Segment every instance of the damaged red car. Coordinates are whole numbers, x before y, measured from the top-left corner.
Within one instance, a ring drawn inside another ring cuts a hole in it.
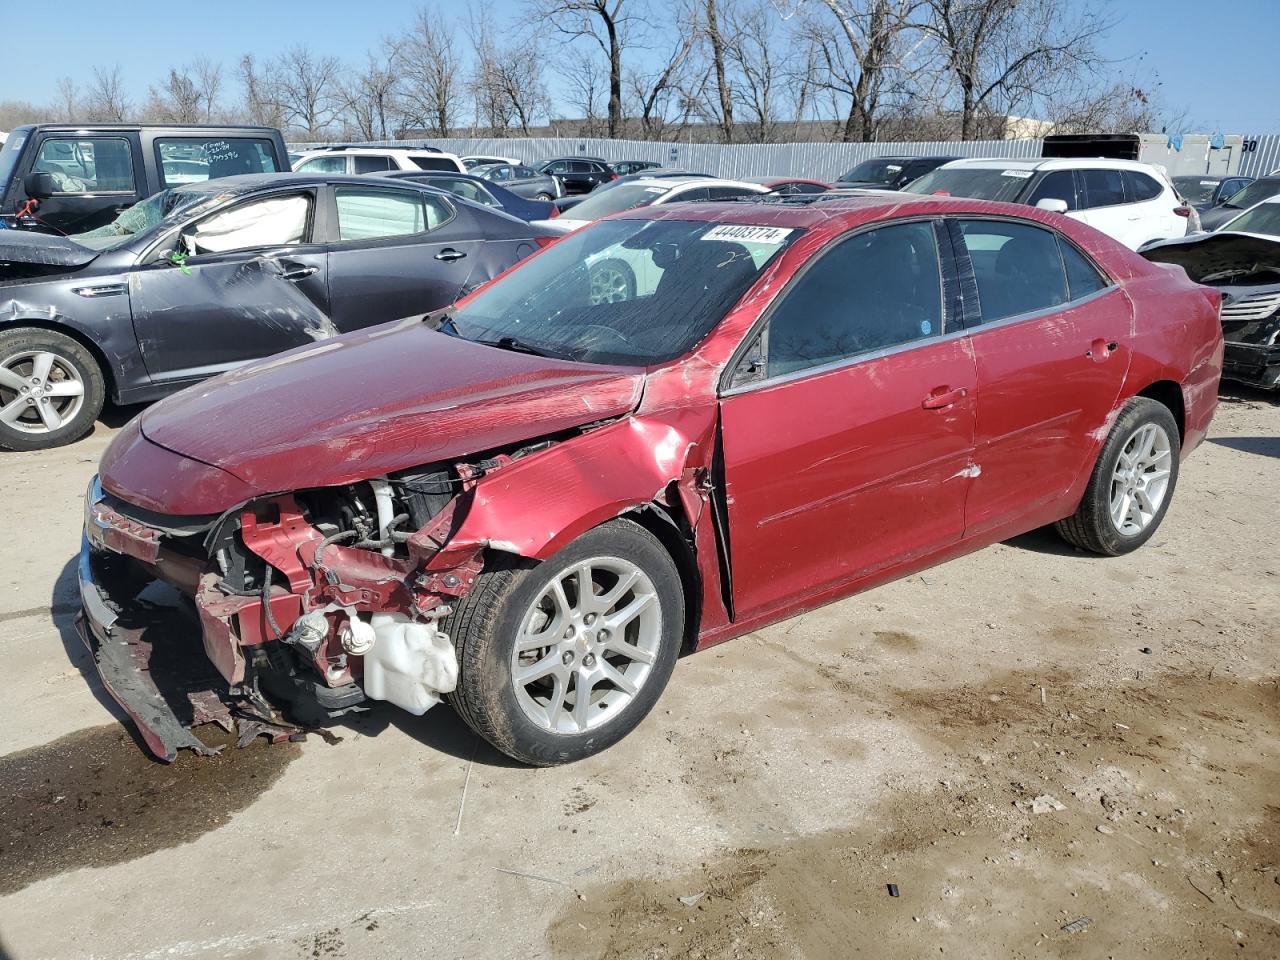
[[[633,729],[657,701],[680,655],[1045,524],[1097,554],[1125,554],[1150,538],[1169,508],[1182,459],[1202,441],[1214,412],[1223,351],[1217,294],[1073,221],[1026,207],[948,198],[885,196],[806,203],[748,202],[675,205],[623,213],[568,236],[449,309],[304,347],[232,372],[156,404],[127,426],[108,449],[86,499],[81,627],[105,682],[158,758],[210,750],[189,728],[207,721],[279,738],[382,699],[417,715],[443,699],[498,750],[534,765],[571,761],[606,749]],[[191,615],[187,628],[155,628],[145,593],[154,579],[176,587]]]

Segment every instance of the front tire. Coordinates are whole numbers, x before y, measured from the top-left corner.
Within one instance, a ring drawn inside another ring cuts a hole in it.
[[[656,537],[631,520],[617,519],[589,531],[546,561],[538,564],[509,563],[486,570],[443,627],[454,639],[459,661],[459,680],[449,700],[466,723],[502,753],[538,767],[574,761],[602,751],[630,733],[652,709],[670,677],[681,644],[685,621],[682,582],[672,558]]]
[[[72,443],[90,432],[106,398],[103,372],[89,350],[72,338],[54,331],[37,328],[16,328],[0,332],[0,447],[17,451],[41,450]]]
[[[1160,524],[1170,504],[1178,476],[1180,435],[1176,421],[1167,407],[1147,397],[1133,397],[1123,407],[1102,448],[1077,513],[1055,524],[1060,535],[1071,544],[1102,555],[1117,556],[1133,551],[1149,540]]]

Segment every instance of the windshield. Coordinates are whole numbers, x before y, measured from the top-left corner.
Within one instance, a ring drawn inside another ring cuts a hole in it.
[[[850,182],[872,182],[887,185],[891,185],[903,171],[904,161],[875,158],[862,162],[839,177],[839,181]]]
[[[0,148],[0,200],[4,197],[16,168],[20,152],[27,138],[27,130],[20,128],[10,132],[4,144]]]
[[[773,259],[803,232],[799,229],[672,220],[623,219],[601,221],[565,238],[474,297],[444,320],[441,331],[498,346],[584,362],[645,366],[673,359],[689,351],[715,327]]]
[[[1274,195],[1280,194],[1280,179],[1268,178],[1255,181],[1223,202],[1225,206],[1246,209]]]
[[[919,178],[904,188],[904,192],[926,195],[940,195],[1010,202],[1014,202],[1034,172],[1027,169],[962,168],[939,168]]]
[[[187,214],[196,208],[209,206],[222,200],[226,195],[207,191],[186,191],[179,189],[169,189],[153,195],[125,209],[110,223],[86,232],[68,235],[68,238],[88,248],[103,251],[115,250],[123,246],[139,234]]]
[[[1211,179],[1204,179],[1193,176],[1177,176],[1172,179],[1178,194],[1187,202],[1193,204],[1207,203],[1212,201],[1214,193],[1220,181]]]
[[[572,208],[572,220],[597,220],[615,213],[652,204],[673,188],[669,186],[633,182],[616,186],[609,190],[596,193]]]
[[[1280,237],[1280,202],[1267,202],[1258,205],[1223,225],[1218,232],[1246,232]]]

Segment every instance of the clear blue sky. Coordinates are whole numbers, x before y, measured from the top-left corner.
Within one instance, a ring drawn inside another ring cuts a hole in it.
[[[135,101],[145,100],[148,85],[158,80],[167,67],[202,55],[232,65],[246,51],[265,59],[298,42],[352,60],[411,18],[417,0],[382,0],[376,3],[329,0],[290,3],[277,0],[225,0],[197,5],[144,3],[139,0],[60,0],[53,4],[20,0],[0,0],[5,52],[0,64],[0,100],[54,101],[58,76],[70,75],[84,86],[92,64],[121,65]],[[1191,130],[1280,134],[1280,98],[1269,72],[1280,31],[1280,0],[1235,0],[1217,5],[1200,0],[1112,0],[1107,5],[1117,23],[1102,45],[1106,53],[1143,77],[1159,79],[1162,101],[1176,109],[1186,105]],[[494,0],[493,9],[500,18],[520,15],[520,0]],[[444,0],[439,6],[464,16],[467,0]]]

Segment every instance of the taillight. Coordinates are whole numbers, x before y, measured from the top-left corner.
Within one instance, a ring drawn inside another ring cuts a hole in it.
[[[561,212],[558,207],[553,204],[549,215],[547,219],[552,219],[558,217]]]
[[[616,180],[618,179],[618,175],[615,173],[611,173],[610,178],[611,181]]]
[[[558,236],[538,236],[533,239],[540,249],[543,249],[557,242],[561,238]]]
[[[1180,217],[1189,218],[1192,212],[1190,207],[1186,205],[1182,205],[1174,208],[1173,212]]]

